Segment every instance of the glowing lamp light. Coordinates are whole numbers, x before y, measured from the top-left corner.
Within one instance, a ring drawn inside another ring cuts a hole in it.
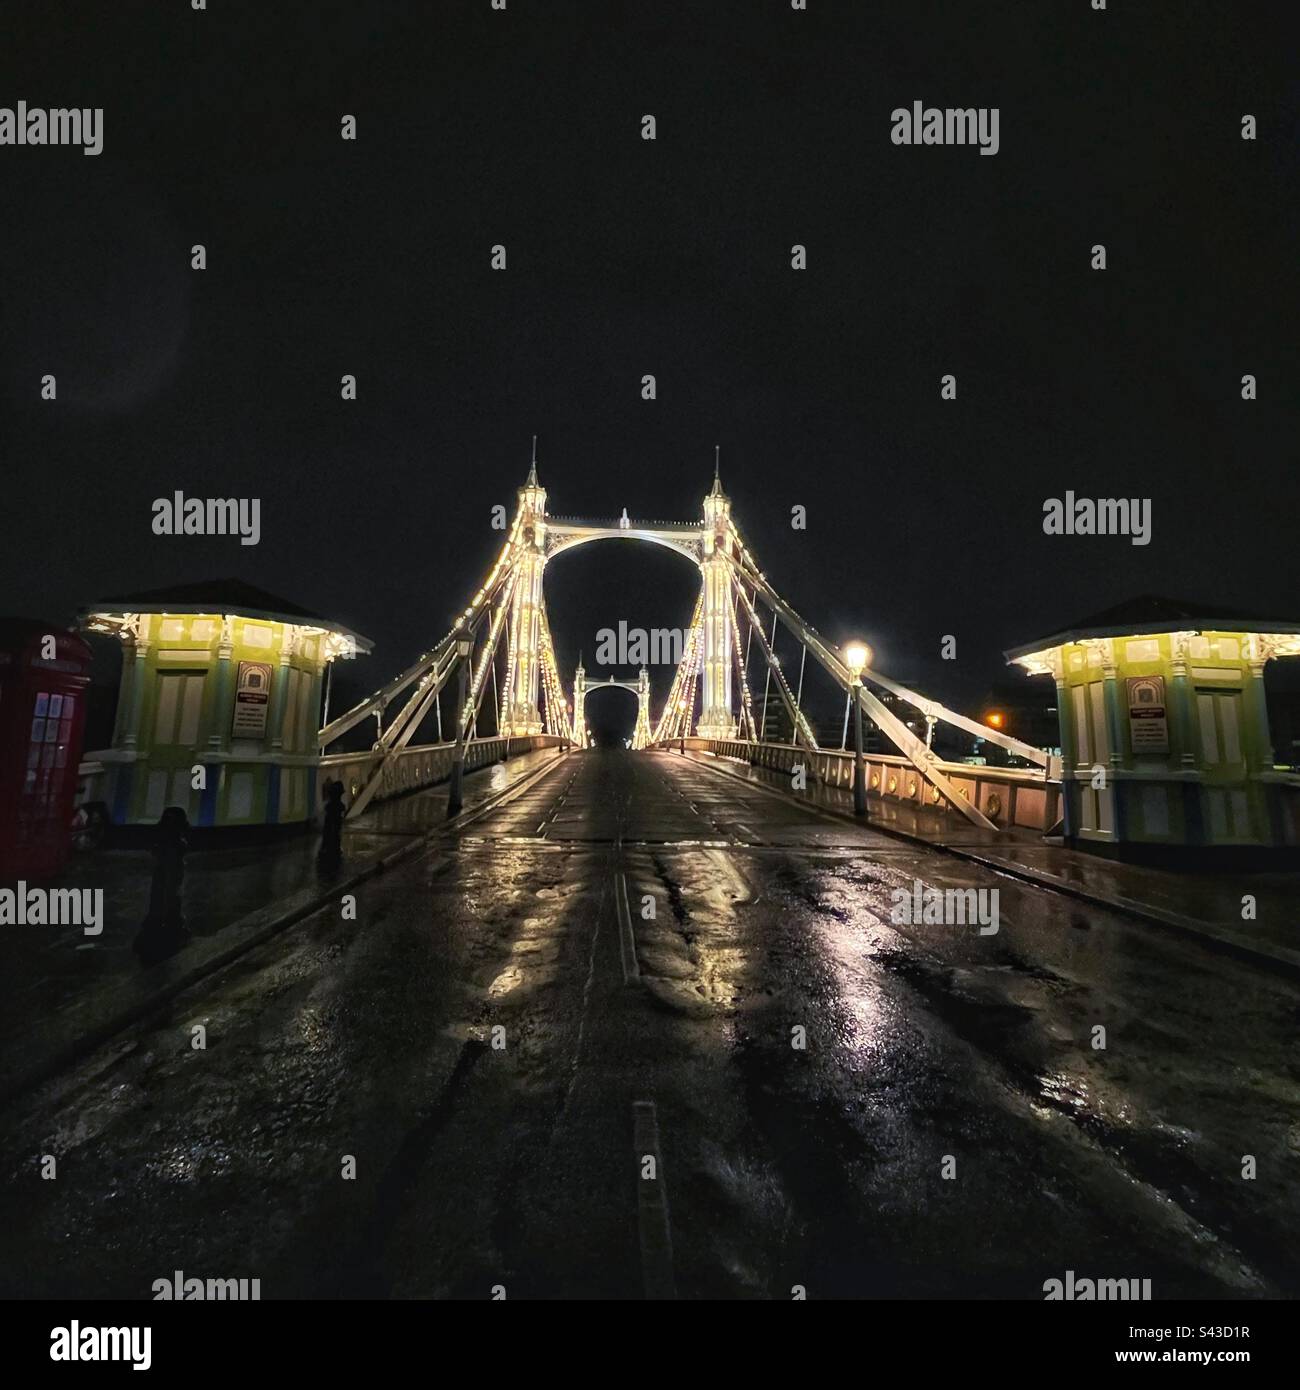
[[[865,643],[853,642],[846,647],[843,654],[845,662],[855,680],[859,679],[863,670],[869,665],[872,653],[869,647]]]
[[[1001,729],[1005,722],[1005,716],[1000,712],[995,711],[986,715],[985,721],[988,726],[994,729]]]

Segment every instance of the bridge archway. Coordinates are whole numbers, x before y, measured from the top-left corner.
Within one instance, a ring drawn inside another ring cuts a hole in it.
[[[580,661],[575,673],[574,698],[574,738],[579,747],[585,748],[591,746],[585,712],[587,698],[596,691],[614,688],[627,690],[637,700],[637,715],[631,747],[636,751],[645,748],[651,740],[651,730],[649,714],[650,688],[648,668],[641,667],[636,681],[618,680],[612,677],[604,681],[588,685],[584,668]]]
[[[500,728],[511,735],[539,734],[544,726],[538,699],[543,670],[554,670],[554,654],[546,624],[543,579],[545,567],[551,557],[598,540],[637,540],[666,547],[695,562],[701,574],[700,626],[703,699],[698,731],[704,737],[734,738],[737,724],[731,712],[733,622],[729,563],[734,543],[729,502],[716,475],[712,491],[704,500],[702,521],[693,523],[633,521],[625,513],[616,520],[593,520],[547,515],[545,490],[539,483],[534,465],[520,494],[510,549],[517,548],[510,614],[507,694],[502,703]]]
[[[692,615],[701,590],[700,564],[678,545],[645,540],[633,545],[612,543],[625,538],[596,535],[582,538],[549,555],[543,578],[544,602],[553,636],[556,659],[576,722],[575,667],[579,661],[589,662],[585,670],[589,690],[607,683],[609,677],[635,685],[640,667],[649,668],[652,733],[689,645]],[[632,735],[632,718],[621,699],[613,697],[587,709],[593,742]],[[556,553],[562,556],[557,565],[549,563]]]
[[[624,528],[615,523],[582,522],[552,524],[548,522],[548,535],[553,538],[546,551],[548,560],[592,542],[608,540],[629,540],[640,541],[663,547],[681,555],[698,567],[700,560],[699,526],[669,529],[670,523],[658,523],[653,528],[637,522]]]

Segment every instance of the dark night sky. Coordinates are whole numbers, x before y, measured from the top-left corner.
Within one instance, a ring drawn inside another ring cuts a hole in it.
[[[883,669],[958,699],[1004,677],[1001,650],[1081,615],[1148,591],[1296,616],[1300,83],[1280,4],[1068,0],[972,3],[751,0],[747,4],[533,0],[342,4],[114,0],[112,6],[5,0],[0,105],[104,106],[105,152],[0,147],[0,464],[3,468],[0,609],[67,621],[80,603],[107,594],[231,573],[352,624],[378,643],[364,675],[370,689],[443,632],[500,543],[488,519],[523,480],[533,432],[553,512],[693,519],[710,483],[715,442],[739,522],[778,588],[829,637],[867,636]],[[670,554],[606,543],[556,562],[547,585],[565,675],[600,626],[685,624],[695,576]],[[262,498],[262,544],[153,536],[150,502],[174,492]],[[1153,542],[1043,536],[1042,502],[1066,491],[1152,498]],[[889,112],[913,102],[1001,108],[1001,151],[893,146]],[[936,660],[943,633],[958,636],[957,667]],[[58,403],[38,399],[42,373],[58,375]],[[358,375],[359,401],[339,400],[342,373]],[[958,401],[939,401],[942,373],[958,375]],[[191,243],[208,246],[209,270],[189,270]],[[1110,269],[1088,268],[1092,243],[1106,243]],[[792,243],[808,246],[809,270],[789,269]],[[357,143],[338,138],[343,113],[358,117]],[[1244,372],[1258,376],[1260,400],[1240,400]],[[495,242],[508,247],[508,272],[488,268]],[[642,373],[657,375],[659,400],[640,399]],[[788,527],[793,504],[809,508],[806,533]],[[1259,118],[1259,140],[1239,139],[1245,112]],[[656,115],[658,141],[639,138],[643,113]]]

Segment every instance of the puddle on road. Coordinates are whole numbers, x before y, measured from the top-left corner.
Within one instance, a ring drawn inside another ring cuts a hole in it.
[[[522,982],[523,974],[519,967],[511,965],[504,970],[491,982],[487,992],[490,999],[498,999],[511,992]]]

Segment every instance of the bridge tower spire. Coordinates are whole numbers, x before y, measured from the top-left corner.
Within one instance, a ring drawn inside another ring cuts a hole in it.
[[[648,669],[643,665],[639,670],[636,689],[638,704],[637,718],[632,743],[633,750],[641,750],[647,747],[653,738],[650,722],[650,685]]]
[[[581,652],[575,673],[573,703],[574,717],[573,734],[578,747],[585,749],[588,745],[585,713],[586,675]]]
[[[703,703],[697,728],[700,738],[733,739],[736,735],[736,722],[732,714],[731,685],[732,643],[730,589],[731,578],[730,561],[734,543],[730,514],[731,503],[720,484],[720,447],[715,445],[715,476],[712,490],[704,500],[703,555],[700,563],[703,579]]]
[[[511,599],[507,685],[510,695],[502,730],[507,735],[530,735],[542,733],[543,721],[539,706],[539,686],[542,661],[543,576],[546,560],[546,490],[539,484],[536,465],[536,439],[534,435],[532,461],[525,486],[519,490],[516,531],[518,554],[514,562],[517,574]]]

